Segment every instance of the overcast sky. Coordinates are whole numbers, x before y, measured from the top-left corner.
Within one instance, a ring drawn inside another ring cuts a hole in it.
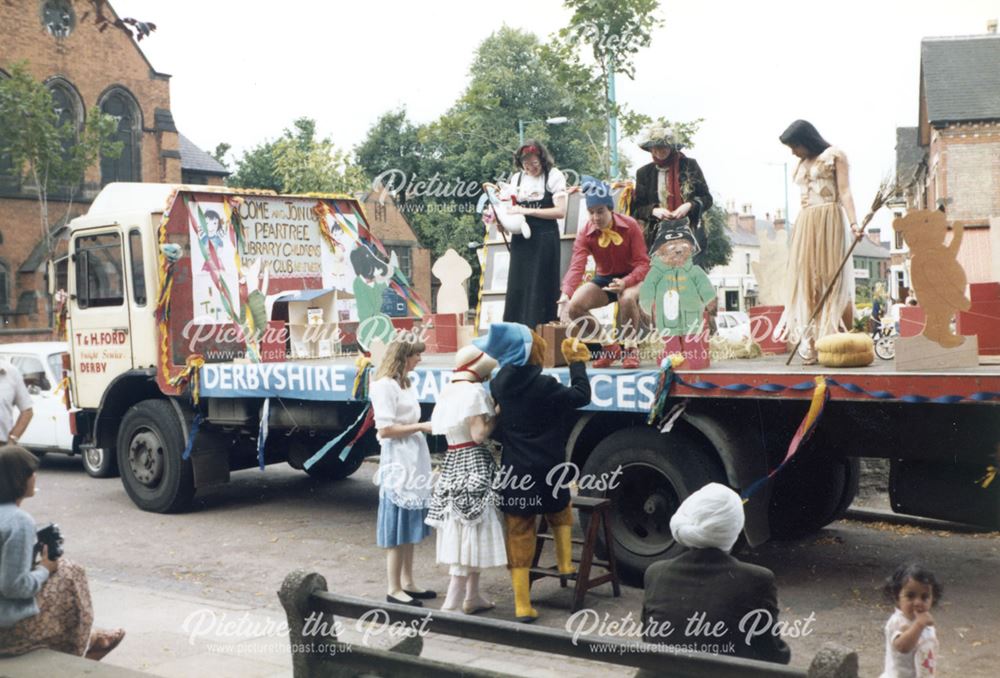
[[[851,181],[861,220],[883,176],[894,170],[895,127],[917,125],[920,40],[927,36],[985,34],[987,19],[1000,17],[1000,0],[842,0],[838,3],[795,0],[685,0],[661,0],[659,14],[665,20],[649,47],[638,54],[635,81],[618,77],[618,99],[640,112],[680,120],[705,118],[690,155],[699,160],[715,198],[750,204],[759,217],[785,205],[784,162],[790,175],[794,160],[776,138],[796,117],[812,121],[829,141],[845,150],[851,163]],[[415,123],[431,122],[449,108],[467,85],[469,64],[477,45],[503,22],[545,38],[566,24],[569,14],[558,0],[506,0],[500,3],[441,1],[319,2],[315,0],[174,0],[170,3],[141,0],[111,0],[119,14],[157,23],[157,31],[140,44],[156,69],[171,75],[171,106],[178,129],[209,152],[222,140],[239,152],[278,134],[300,115],[316,118],[319,131],[345,150],[355,148],[381,113],[403,105]],[[649,160],[630,140],[625,145],[634,167]],[[797,214],[798,191],[788,180],[791,215]],[[888,227],[885,212],[874,224]]]

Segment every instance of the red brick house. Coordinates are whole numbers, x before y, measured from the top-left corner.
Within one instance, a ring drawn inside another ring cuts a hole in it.
[[[430,250],[422,246],[411,224],[390,194],[386,191],[372,191],[356,195],[362,203],[367,218],[371,225],[374,236],[381,240],[388,250],[396,253],[400,268],[410,281],[417,293],[433,308],[434,301],[432,297],[431,254]],[[434,283],[433,290],[438,286]]]
[[[988,33],[982,35],[926,38],[921,42],[921,61],[918,127],[897,129],[897,175],[907,187],[906,196],[908,209],[943,207],[950,220],[966,227],[959,257],[970,282],[1000,281],[1000,35],[996,35],[996,23],[991,21]],[[892,267],[902,283],[903,262],[897,258]],[[906,248],[894,239],[894,253],[902,253]]]
[[[30,73],[49,87],[61,118],[82,125],[89,110],[95,107],[118,119],[117,140],[123,143],[123,152],[118,159],[104,159],[88,171],[72,205],[58,195],[50,195],[49,218],[57,248],[64,248],[65,222],[84,211],[102,186],[112,181],[221,183],[227,172],[220,164],[181,136],[176,129],[170,109],[169,75],[156,71],[128,32],[113,25],[118,17],[108,2],[96,3],[84,0],[8,0],[0,3],[0,78],[6,77],[11,64],[25,60]],[[44,279],[46,254],[40,231],[39,207],[33,185],[22,185],[13,177],[10,157],[0,157],[0,342],[48,338],[49,308]]]

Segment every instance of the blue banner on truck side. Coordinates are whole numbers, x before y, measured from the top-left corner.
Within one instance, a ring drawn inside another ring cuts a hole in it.
[[[353,365],[293,363],[259,363],[253,364],[216,363],[204,365],[200,371],[200,392],[202,397],[233,398],[268,398],[272,397],[324,401],[350,401],[356,369]],[[592,403],[585,409],[594,410],[648,413],[655,395],[658,371],[611,371],[593,370],[588,373],[592,391]],[[418,368],[412,378],[421,402],[433,403],[444,385],[450,380],[451,369]],[[569,384],[568,370],[564,368],[545,370],[565,385]]]

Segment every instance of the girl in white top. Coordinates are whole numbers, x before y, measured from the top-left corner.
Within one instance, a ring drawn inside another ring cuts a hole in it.
[[[534,329],[536,325],[558,320],[557,301],[560,295],[560,238],[557,220],[565,217],[567,201],[566,179],[562,172],[556,168],[552,156],[540,141],[528,139],[513,156],[518,171],[511,176],[510,182],[518,203],[506,210],[509,215],[523,215],[530,227],[531,239],[515,233],[510,238],[510,261],[503,318],[504,322],[517,322]]]
[[[409,375],[420,361],[425,346],[419,342],[398,338],[390,343],[369,390],[380,447],[380,464],[373,481],[380,486],[377,525],[377,545],[387,549],[387,602],[422,606],[421,600],[435,598],[437,593],[422,589],[413,582],[413,546],[431,533],[425,523],[431,492],[431,461],[424,434],[430,432],[430,422],[420,422],[420,407],[416,391],[410,382]]]
[[[507,565],[504,534],[493,484],[497,469],[492,453],[484,444],[495,425],[495,405],[484,384],[498,363],[471,344],[457,351],[451,382],[442,389],[431,418],[433,434],[446,436],[448,447],[441,474],[436,485],[427,522],[437,529],[437,562],[449,565],[450,585],[442,610],[474,613],[494,608],[494,604],[482,597],[479,591],[480,569]]]
[[[898,568],[886,585],[885,594],[896,604],[896,609],[885,625],[886,648],[885,655],[885,668],[880,678],[927,678],[937,675],[936,666],[939,650],[934,620],[929,611],[940,599],[942,588],[930,571],[917,564],[904,564]]]

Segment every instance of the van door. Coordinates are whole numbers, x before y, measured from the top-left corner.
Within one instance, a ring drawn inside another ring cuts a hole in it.
[[[83,408],[97,408],[109,383],[117,376],[131,369],[133,363],[127,283],[124,275],[122,237],[120,229],[113,227],[108,229],[97,229],[80,232],[74,235],[71,245],[70,288],[70,311],[67,327],[74,367],[73,382],[76,403]]]

